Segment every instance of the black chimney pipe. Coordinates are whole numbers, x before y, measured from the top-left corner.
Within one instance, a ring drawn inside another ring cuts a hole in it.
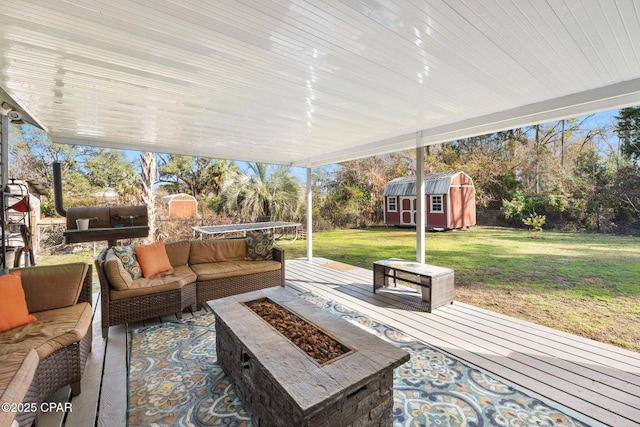
[[[54,200],[54,204],[56,212],[62,216],[66,217],[66,211],[63,206],[62,184],[61,171],[61,162],[53,162],[53,178]]]

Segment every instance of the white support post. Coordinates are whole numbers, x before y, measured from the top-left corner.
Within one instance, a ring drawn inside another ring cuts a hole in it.
[[[424,165],[424,148],[421,143],[421,132],[416,132],[416,194],[417,208],[416,229],[416,261],[424,265],[425,261],[425,238],[426,216],[425,202]]]
[[[7,115],[0,115],[1,120],[0,141],[0,183],[3,193],[5,188],[8,183],[8,162],[9,158],[8,147],[9,142],[8,141],[9,123],[11,121]]]
[[[0,125],[0,218],[1,224],[0,241],[0,250],[1,262],[0,275],[8,274],[9,270],[9,267],[6,262],[6,239],[5,228],[6,224],[5,217],[5,198],[4,194],[5,188],[8,183],[8,134],[10,118],[5,114],[1,114],[0,117],[1,122]]]
[[[306,173],[306,186],[307,222],[306,230],[307,248],[307,260],[310,261],[312,260],[313,252],[312,235],[313,237],[312,228],[312,220],[313,216],[312,209],[312,189],[311,168],[307,166]]]

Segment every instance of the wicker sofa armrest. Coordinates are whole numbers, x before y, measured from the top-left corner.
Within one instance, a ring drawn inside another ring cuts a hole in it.
[[[107,252],[110,248],[104,248],[98,255],[94,262],[100,285],[101,316],[103,327],[103,337],[106,337],[105,331],[108,331],[110,314],[109,309],[110,306],[109,301],[109,283],[104,270],[104,265]]]
[[[285,253],[284,249],[276,247],[273,247],[273,259],[277,261],[284,262],[285,258]]]
[[[285,253],[284,249],[276,247],[274,247],[273,250],[273,259],[280,262],[281,264],[281,281],[280,286],[284,287],[285,285]]]

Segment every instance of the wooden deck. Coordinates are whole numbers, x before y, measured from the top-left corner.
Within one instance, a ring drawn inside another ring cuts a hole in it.
[[[297,291],[312,291],[338,302],[372,318],[404,332],[500,379],[592,426],[640,426],[640,354],[523,321],[458,302],[440,308],[431,313],[424,313],[419,293],[407,288],[387,288],[372,294],[372,271],[316,258],[313,262],[302,260],[287,260],[286,271],[287,288]],[[46,413],[39,416],[39,427],[126,426],[126,383],[128,347],[126,326],[111,327],[107,341],[100,337],[99,304],[95,304],[96,310],[93,347],[82,383],[82,394],[72,399],[73,411],[69,413]],[[66,387],[51,397],[62,401],[69,400],[69,391]],[[145,321],[146,325],[175,319],[174,315]]]

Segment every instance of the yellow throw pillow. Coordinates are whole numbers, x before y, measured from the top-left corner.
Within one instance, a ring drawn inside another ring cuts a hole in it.
[[[29,314],[21,279],[21,271],[16,271],[0,277],[0,333],[7,330],[33,322],[37,320],[35,316]]]
[[[164,272],[171,271],[173,268],[169,260],[163,240],[149,245],[134,246],[135,253],[140,264],[144,277],[147,278]]]

